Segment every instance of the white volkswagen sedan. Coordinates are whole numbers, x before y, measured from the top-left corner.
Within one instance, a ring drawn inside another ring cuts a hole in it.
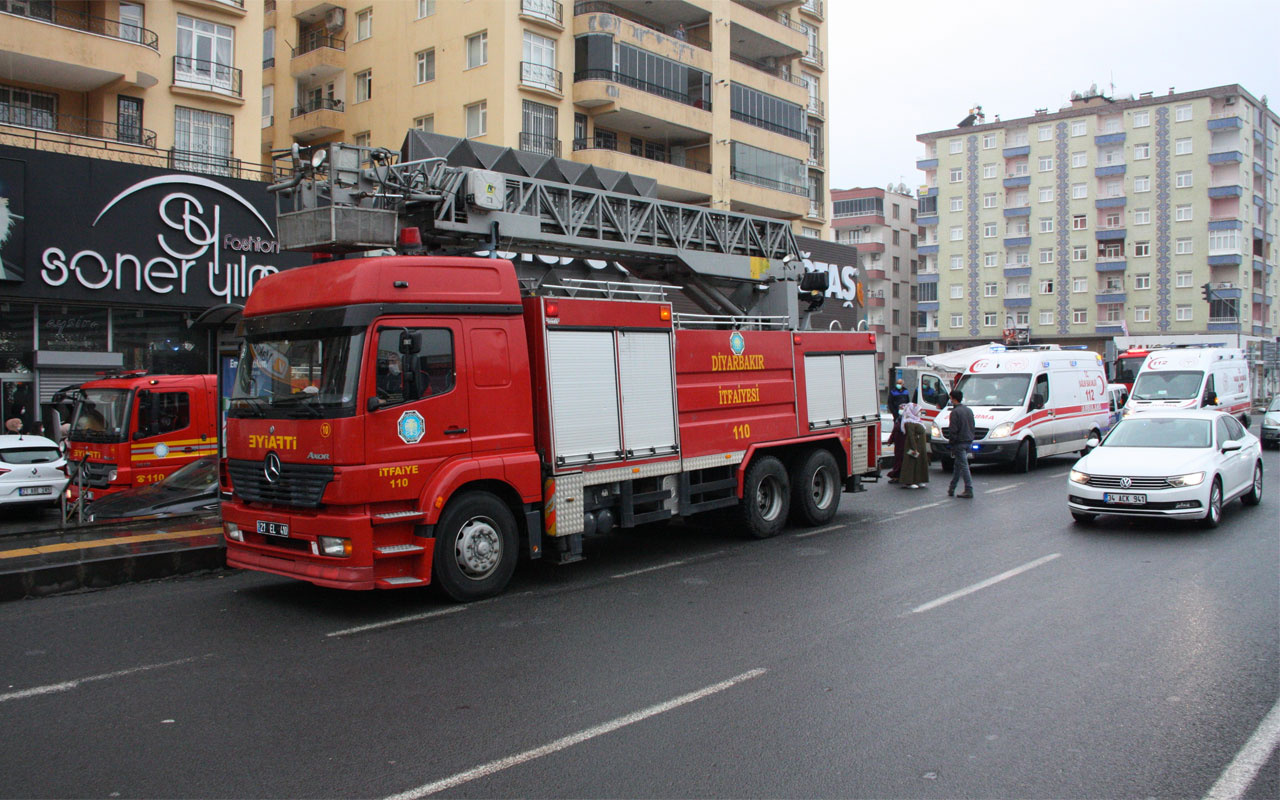
[[[1098,445],[1079,460],[1069,474],[1068,506],[1076,522],[1092,522],[1099,514],[1196,519],[1213,528],[1221,521],[1223,505],[1239,496],[1248,506],[1260,503],[1264,484],[1260,442],[1231,416],[1214,410],[1144,411],[1121,420]]]
[[[0,435],[0,506],[21,505],[57,505],[69,480],[65,472],[66,463],[55,442],[42,436],[24,435]]]

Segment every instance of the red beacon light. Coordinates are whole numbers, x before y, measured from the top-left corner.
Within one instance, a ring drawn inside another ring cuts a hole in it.
[[[547,318],[558,318],[559,314],[559,310],[558,303],[554,302],[547,302],[545,308]]]
[[[398,243],[400,247],[409,248],[420,248],[422,244],[421,230],[415,226],[400,228],[398,236]]]

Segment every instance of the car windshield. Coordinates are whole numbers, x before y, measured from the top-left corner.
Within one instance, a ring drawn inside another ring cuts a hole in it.
[[[57,448],[43,447],[16,447],[0,449],[0,462],[12,465],[24,465],[50,463],[57,461],[61,457]]]
[[[1130,357],[1117,359],[1115,367],[1114,383],[1121,383],[1132,384],[1141,366],[1144,363],[1146,356],[1140,357]]]
[[[89,388],[83,390],[76,407],[70,434],[72,441],[113,442],[124,441],[127,431],[131,392],[125,389],[99,388]]]
[[[1267,408],[1267,413],[1280,411],[1280,396],[1273,399]]]
[[[1210,446],[1212,434],[1211,420],[1155,417],[1140,414],[1120,421],[1102,443],[1102,447],[1185,448],[1206,448]]]
[[[364,329],[342,329],[338,330],[301,332],[286,336],[274,334],[248,340],[243,345],[228,413],[231,417],[333,417],[354,415]]]
[[[217,457],[213,456],[199,458],[168,476],[159,484],[166,489],[184,492],[197,492],[206,490],[216,484],[218,479]]]
[[[963,392],[964,402],[971,406],[1017,406],[1022,404],[1025,398],[1031,375],[1025,374],[979,375],[969,374],[962,377],[956,387]]]
[[[1203,371],[1147,371],[1140,374],[1134,386],[1132,397],[1139,400],[1187,400],[1198,396],[1203,378]]]

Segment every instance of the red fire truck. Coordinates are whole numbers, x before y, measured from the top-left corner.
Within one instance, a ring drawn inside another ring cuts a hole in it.
[[[834,517],[842,494],[876,473],[879,423],[874,333],[806,330],[805,315],[820,305],[829,273],[804,275],[789,222],[659,200],[636,192],[603,191],[599,184],[632,185],[615,174],[583,173],[522,153],[497,160],[529,170],[526,176],[447,166],[442,158],[394,158],[390,152],[330,143],[293,159],[293,178],[272,187],[282,198],[277,230],[283,248],[347,253],[397,245],[411,254],[332,261],[268,276],[257,283],[244,309],[241,332],[245,340],[228,410],[223,516],[229,564],[338,588],[371,589],[436,584],[456,600],[474,600],[503,590],[521,552],[567,564],[582,558],[582,537],[723,508],[751,538],[773,537],[788,521],[817,526]],[[425,242],[469,250],[499,243],[562,256],[626,260],[625,282],[522,274],[509,259],[419,254]],[[685,288],[711,314],[677,314],[668,293]],[[644,282],[646,274],[682,284]]]
[[[149,375],[142,371],[130,371],[81,384],[69,433],[72,476],[70,500],[76,500],[82,486],[87,500],[93,500],[124,489],[156,482],[199,457],[218,453],[216,376],[210,375]]]
[[[1123,385],[1126,393],[1130,393],[1135,379],[1149,353],[1149,349],[1145,347],[1132,347],[1124,352],[1117,354],[1113,367],[1112,383]]]

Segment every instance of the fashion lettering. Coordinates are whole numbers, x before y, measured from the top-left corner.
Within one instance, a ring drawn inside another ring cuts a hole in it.
[[[248,436],[250,448],[261,448],[285,450],[297,450],[297,436],[271,435],[263,435],[251,434]]]
[[[735,354],[711,354],[712,362],[711,371],[715,372],[722,371],[734,371],[765,370],[764,358],[762,354],[739,355]]]
[[[718,389],[719,405],[731,405],[749,403],[756,403],[760,402],[760,391],[758,386],[751,386],[753,387],[723,388]]]

